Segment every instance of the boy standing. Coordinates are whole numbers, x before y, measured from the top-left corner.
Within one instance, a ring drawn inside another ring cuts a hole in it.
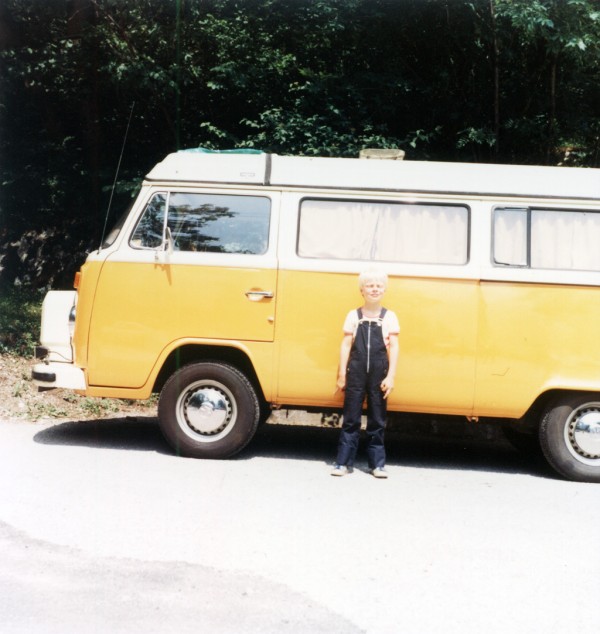
[[[359,287],[364,300],[364,306],[348,313],[343,327],[344,335],[341,346],[339,372],[337,383],[338,390],[345,390],[342,427],[339,439],[337,457],[330,475],[342,476],[352,472],[359,441],[362,410],[365,395],[367,399],[367,453],[370,472],[377,478],[386,478],[384,436],[386,421],[386,400],[393,388],[399,348],[398,339],[400,328],[396,314],[382,307],[381,302],[387,286],[387,274],[371,269],[359,274]]]

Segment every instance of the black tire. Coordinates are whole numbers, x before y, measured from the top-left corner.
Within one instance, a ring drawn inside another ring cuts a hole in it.
[[[242,450],[254,436],[258,425],[260,409],[256,392],[244,374],[232,366],[216,362],[201,362],[185,366],[173,374],[165,384],[161,392],[158,407],[159,424],[163,435],[178,455],[190,457],[218,459],[227,458]]]
[[[546,411],[540,426],[539,433],[541,447],[548,462],[560,475],[570,480],[584,482],[600,483],[600,394],[572,394],[562,396],[554,401]]]
[[[259,404],[259,426],[263,425],[268,421],[272,414],[273,410],[268,402],[262,400]]]

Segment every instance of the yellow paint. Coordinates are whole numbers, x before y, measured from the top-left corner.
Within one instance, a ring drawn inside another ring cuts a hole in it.
[[[96,288],[101,269],[103,263],[95,261],[88,261],[81,268],[77,293],[78,297],[77,302],[77,308],[75,328],[73,340],[75,355],[75,365],[82,368],[87,368],[88,360],[88,349],[89,327],[93,307]]]
[[[600,390],[600,338],[596,335],[600,316],[600,289],[593,287],[511,283],[505,282],[482,282],[479,309],[479,334],[475,410],[481,416],[519,417],[524,413],[536,396],[552,389]]]
[[[270,318],[274,313],[274,299],[251,301],[245,294],[249,289],[275,290],[277,271],[265,269],[238,269],[182,265],[113,262],[108,261],[103,266],[95,294],[90,324],[87,373],[89,384],[93,386],[112,386],[122,388],[140,388],[146,384],[160,359],[182,341],[220,340],[227,345],[236,341],[256,342],[273,340],[274,327]]]
[[[150,372],[149,377],[145,384],[138,388],[130,388],[114,386],[98,386],[90,385],[85,392],[86,396],[134,399],[148,399],[152,394],[154,383],[162,366],[171,352],[186,345],[202,345],[216,348],[224,345],[224,341],[198,338],[184,339],[173,341],[171,345],[162,352]],[[248,356],[251,360],[258,376],[264,378],[273,376],[273,344],[263,342],[249,342],[229,341],[225,343],[229,347],[238,349]],[[275,397],[269,385],[261,385],[265,398],[271,402]]]
[[[471,412],[473,402],[478,284],[471,281],[391,278],[383,304],[397,313],[401,325],[400,342],[400,357],[395,389],[390,399],[389,408],[407,411]],[[342,395],[334,396],[343,322],[348,311],[362,304],[356,275],[281,271],[276,336],[280,346],[278,380],[279,400],[287,404],[304,405],[309,394],[310,405],[336,406],[342,403]]]
[[[275,404],[305,407],[341,407],[342,395],[334,392],[343,321],[347,311],[361,304],[356,274],[280,271],[273,270],[110,262],[88,262],[82,269],[75,336],[76,363],[87,371],[88,395],[130,398],[147,398],[163,363],[172,351],[185,344],[235,347],[250,358],[266,398]],[[600,339],[594,335],[600,316],[600,293],[596,287],[587,287],[466,280],[391,277],[384,304],[397,313],[401,324],[399,365],[395,389],[389,403],[390,410],[478,416],[521,417],[540,393],[556,388],[600,390]],[[274,290],[274,298],[251,302],[244,293],[251,289]]]

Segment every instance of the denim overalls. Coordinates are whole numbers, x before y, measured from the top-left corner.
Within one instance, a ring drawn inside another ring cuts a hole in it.
[[[388,354],[383,335],[382,324],[386,309],[382,308],[379,317],[374,319],[363,318],[362,309],[357,309],[359,322],[352,346],[347,369],[342,428],[338,445],[337,464],[353,467],[359,443],[361,418],[365,396],[367,400],[367,456],[370,469],[383,468],[385,464],[384,434],[386,422],[386,401],[380,385],[387,374],[389,365]]]

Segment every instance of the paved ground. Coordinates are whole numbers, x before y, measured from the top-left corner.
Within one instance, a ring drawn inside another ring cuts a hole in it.
[[[0,423],[0,632],[7,633],[156,632],[331,632],[408,633],[591,633],[600,631],[597,595],[600,560],[600,485],[560,482],[543,465],[524,459],[503,443],[475,440],[402,438],[399,434],[388,434],[390,480],[379,482],[361,470],[343,479],[329,477],[327,468],[335,446],[338,430],[265,425],[245,453],[230,461],[197,461],[174,457],[163,442],[154,420],[120,420],[58,424]]]

